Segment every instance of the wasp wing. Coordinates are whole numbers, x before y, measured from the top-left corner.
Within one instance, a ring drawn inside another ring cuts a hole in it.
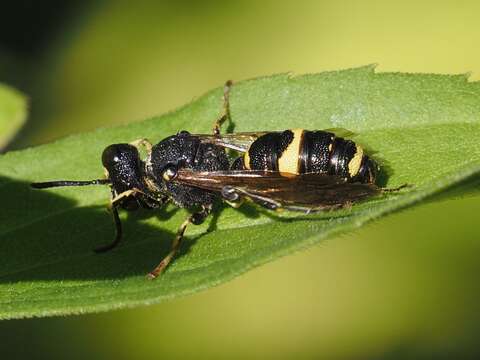
[[[348,129],[337,127],[333,128],[330,128],[322,129],[322,131],[333,133],[336,137],[349,138],[355,137],[357,134]]]
[[[197,134],[191,135],[200,139],[201,142],[208,143],[242,152],[246,152],[252,143],[260,137],[268,133],[278,133],[281,131],[271,131],[269,132],[265,131],[263,132],[244,132],[225,134],[214,135],[204,134]],[[352,137],[356,134],[349,130],[342,128],[330,128],[322,130],[323,131],[332,133],[336,136],[346,138]]]
[[[269,132],[243,132],[239,133],[223,134],[217,135],[197,134],[191,135],[200,139],[201,143],[208,143],[223,147],[232,149],[236,151],[242,152],[246,152],[249,148],[252,143],[261,136],[266,134]]]
[[[315,173],[310,173],[297,175],[283,174],[278,172],[262,171],[229,171],[199,172],[183,169],[178,171],[178,173],[174,181],[183,184],[219,193],[223,197],[229,200],[226,194],[235,193],[242,197],[247,197],[258,203],[270,208],[282,207],[295,210],[310,211],[341,207],[364,199],[379,193],[379,188],[372,184],[352,183],[346,182],[342,177]]]

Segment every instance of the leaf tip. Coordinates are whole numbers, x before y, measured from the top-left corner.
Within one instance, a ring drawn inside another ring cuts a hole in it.
[[[377,68],[379,65],[379,63],[373,63],[360,67],[363,68],[368,71],[375,72]]]
[[[472,75],[472,71],[470,71],[463,73],[464,74],[460,74],[465,78],[466,81],[467,79],[467,82]]]

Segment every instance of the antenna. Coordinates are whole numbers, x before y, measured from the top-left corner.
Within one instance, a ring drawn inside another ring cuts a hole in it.
[[[94,179],[96,180],[82,181],[73,181],[63,180],[44,182],[38,182],[29,184],[31,187],[37,189],[42,189],[55,187],[74,186],[98,185],[112,184],[110,179]]]

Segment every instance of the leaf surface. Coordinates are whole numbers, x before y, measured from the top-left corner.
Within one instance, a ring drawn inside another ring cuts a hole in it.
[[[4,206],[0,223],[0,253],[4,256],[0,266],[0,318],[13,318],[94,312],[153,303],[191,293],[222,283],[258,265],[317,243],[328,237],[357,228],[369,221],[413,204],[458,184],[466,184],[480,169],[480,85],[463,76],[387,73],[377,73],[370,67],[300,76],[278,75],[241,82],[234,86],[231,95],[231,111],[235,131],[280,130],[299,127],[310,129],[343,128],[353,132],[355,141],[371,151],[383,168],[382,185],[393,187],[406,183],[415,185],[405,191],[371,199],[346,210],[304,216],[297,213],[274,214],[248,204],[237,210],[219,205],[204,225],[189,227],[179,257],[157,281],[147,281],[144,276],[166,255],[177,228],[186,216],[186,211],[170,208],[154,212],[122,213],[125,234],[123,243],[112,252],[99,255],[93,253],[92,248],[110,241],[113,235],[113,223],[105,208],[110,193],[106,187],[68,188],[34,191],[27,186],[29,182],[56,179],[91,179],[103,176],[100,158],[103,148],[112,143],[127,142],[146,137],[154,142],[182,130],[207,134],[221,111],[223,90],[217,89],[174,112],[138,123],[76,135],[42,146],[6,154],[0,158],[0,190]],[[466,193],[462,187],[455,195]]]

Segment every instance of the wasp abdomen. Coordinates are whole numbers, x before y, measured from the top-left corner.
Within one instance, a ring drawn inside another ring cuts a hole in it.
[[[298,173],[307,173],[311,172],[320,173],[325,173],[329,172],[331,154],[335,137],[333,133],[322,131],[304,131],[302,135],[302,147],[299,156],[299,160],[300,160]]]
[[[289,146],[295,138],[294,134],[291,130],[287,130],[281,133],[268,133],[260,137],[252,143],[248,151],[245,155],[244,160],[245,168],[250,169],[265,170],[280,171],[281,159],[288,151]]]
[[[364,154],[363,149],[353,141],[337,137],[333,133],[325,131],[309,131],[301,129],[292,129],[280,133],[274,132],[265,134],[254,141],[244,155],[243,160],[237,159],[231,167],[237,169],[266,170],[297,174],[310,173],[322,173],[341,176],[352,182],[356,181],[364,183],[374,183],[378,165]]]

